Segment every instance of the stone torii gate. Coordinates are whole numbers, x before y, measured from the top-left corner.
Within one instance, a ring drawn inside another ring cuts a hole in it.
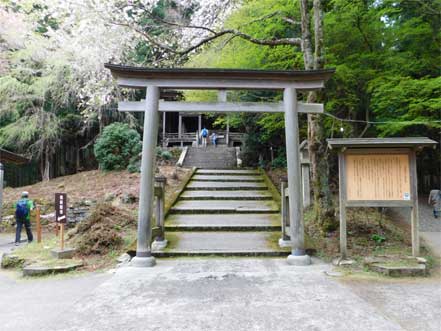
[[[151,241],[154,183],[155,149],[157,143],[159,112],[217,112],[221,113],[236,112],[283,112],[285,116],[286,140],[286,149],[288,168],[289,211],[292,251],[286,261],[293,265],[310,265],[310,257],[305,253],[304,240],[303,208],[298,126],[298,113],[323,113],[323,104],[305,104],[297,101],[297,91],[309,91],[323,88],[325,82],[334,73],[334,69],[299,71],[274,71],[223,69],[157,69],[108,64],[104,66],[109,69],[120,87],[140,89],[146,89],[146,99],[140,102],[123,101],[118,104],[119,111],[139,111],[145,113],[144,124],[139,207],[136,257],[132,261],[132,266],[150,267],[155,265],[155,259],[151,254]],[[165,101],[159,101],[160,89],[190,90],[195,89],[224,91],[230,89],[283,90],[283,102],[275,103],[248,102],[244,103],[219,102],[211,103],[201,102],[197,103]]]

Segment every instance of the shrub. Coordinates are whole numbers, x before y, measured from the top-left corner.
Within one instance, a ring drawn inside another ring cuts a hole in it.
[[[114,123],[105,127],[102,134],[97,140],[94,147],[94,152],[101,169],[106,170],[119,170],[126,169],[131,159],[141,152],[141,145],[140,136],[136,130],[130,128],[127,124],[119,123]]]
[[[287,161],[285,155],[281,154],[274,158],[274,159],[271,164],[272,168],[286,168],[287,166]]]
[[[172,158],[172,153],[168,151],[163,151],[161,155],[162,159],[167,160],[173,159]]]

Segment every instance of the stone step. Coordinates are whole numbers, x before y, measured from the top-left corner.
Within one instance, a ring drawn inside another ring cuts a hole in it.
[[[206,168],[218,169],[221,168],[230,169],[235,166],[236,166],[236,163],[235,162],[230,164],[229,163],[224,165],[219,164],[219,162],[211,163],[208,164],[207,162],[185,162],[183,166],[186,167],[200,167],[202,166]]]
[[[166,232],[171,231],[281,231],[280,220],[280,215],[276,214],[214,214],[209,216],[202,214],[176,214],[168,216],[165,226]]]
[[[179,201],[169,210],[174,214],[178,213],[187,214],[206,214],[251,213],[278,213],[279,209],[277,205],[274,201],[259,201],[237,200],[191,200],[185,201]]]
[[[205,175],[195,174],[192,178],[193,181],[206,181],[227,182],[262,182],[265,180],[260,176],[253,176],[247,175],[249,176],[233,175]]]
[[[203,190],[207,191],[220,190],[269,190],[265,183],[235,182],[224,182],[208,181],[206,182],[190,181],[185,190]]]
[[[234,168],[236,165],[236,151],[234,147],[222,147],[216,148],[211,146],[206,148],[200,148],[190,147],[188,150],[187,155],[184,161],[183,165],[188,167],[189,166],[193,166],[205,168],[214,168],[218,169],[221,168],[225,169]]]
[[[219,190],[215,191],[197,190],[189,190],[191,191],[186,191],[180,196],[180,200],[272,200],[273,198],[271,193],[267,190],[256,191],[250,190]]]
[[[202,175],[228,175],[232,176],[233,175],[248,176],[260,175],[259,171],[254,170],[242,169],[198,169],[195,174]]]
[[[233,232],[221,231],[219,232],[172,232],[166,233],[166,238],[169,242],[169,246],[162,251],[157,250],[152,252],[154,256],[161,257],[186,256],[207,256],[211,255],[224,256],[285,256],[290,254],[290,249],[278,248],[278,240],[280,236],[280,232],[276,231],[270,232]]]

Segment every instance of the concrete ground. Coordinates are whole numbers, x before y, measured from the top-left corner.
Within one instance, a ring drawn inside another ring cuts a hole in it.
[[[126,267],[118,269],[113,277],[106,279],[106,275],[95,275],[51,281],[29,281],[13,284],[0,277],[0,292],[2,296],[0,311],[1,330],[28,330],[32,324],[32,330],[181,330],[189,331],[216,330],[247,330],[275,330],[392,331],[397,330],[420,331],[441,330],[441,289],[439,279],[360,281],[345,280],[325,274],[332,268],[316,260],[314,265],[307,267],[287,266],[285,259],[255,258],[232,258],[226,259],[204,258],[194,259],[160,259],[156,267],[148,269]]]
[[[0,273],[0,330],[4,331],[37,330],[46,330],[47,325],[54,323],[65,316],[69,316],[70,307],[79,301],[105,281],[109,279],[111,275],[107,273],[85,274],[73,277],[69,275],[60,275],[55,277],[34,279],[25,279],[18,277],[17,273],[2,270]],[[8,233],[0,233],[0,262],[3,254],[11,252],[15,248],[14,241],[14,234]],[[26,245],[26,241],[22,238],[22,245]]]

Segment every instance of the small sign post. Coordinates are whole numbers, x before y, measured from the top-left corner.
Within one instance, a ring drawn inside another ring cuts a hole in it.
[[[67,221],[67,194],[65,193],[56,193],[55,196],[55,204],[56,218],[56,222],[60,227],[60,248],[63,252],[64,248],[64,227]]]

